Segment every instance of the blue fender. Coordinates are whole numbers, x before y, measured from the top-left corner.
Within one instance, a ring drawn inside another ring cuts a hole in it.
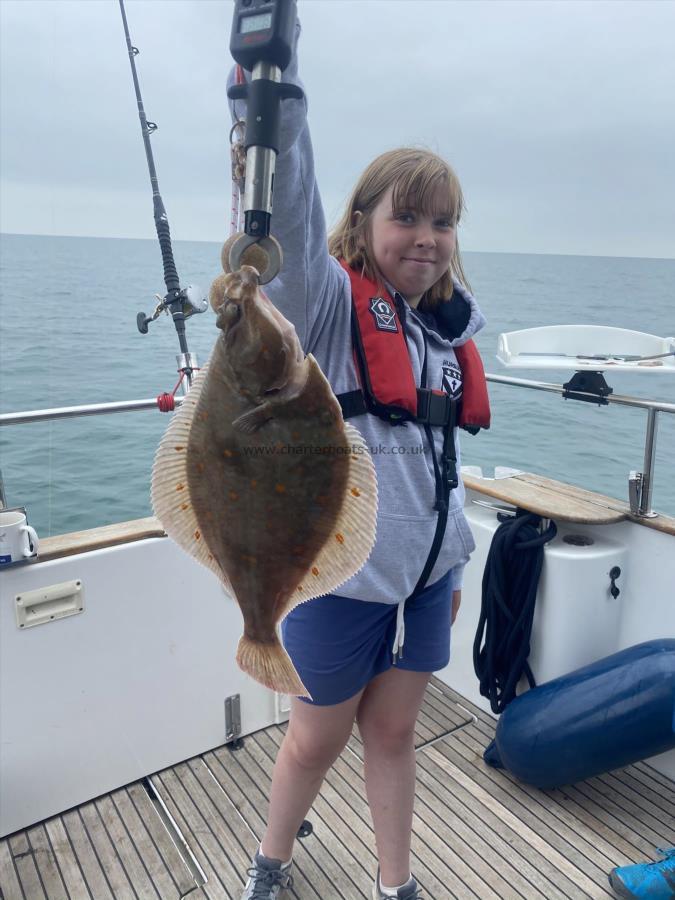
[[[661,639],[638,644],[532,689],[513,700],[500,717],[494,739],[484,753],[484,760],[492,766],[507,769],[522,781],[540,788],[552,788],[576,782],[675,748],[675,639]]]

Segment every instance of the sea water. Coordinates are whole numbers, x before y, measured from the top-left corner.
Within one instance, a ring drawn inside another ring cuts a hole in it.
[[[135,325],[139,309],[150,315],[156,306],[155,293],[165,294],[159,245],[149,240],[3,235],[0,240],[0,413],[94,403],[152,398],[175,387],[178,341],[172,321],[162,314],[142,336]],[[9,506],[25,505],[30,522],[43,537],[151,515],[149,484],[154,453],[169,416],[153,410],[0,427],[0,464]],[[489,322],[476,339],[488,372],[510,374],[495,359],[498,333],[544,325],[577,323],[609,325],[663,336],[675,336],[675,260],[513,254],[465,253],[464,266],[475,295]],[[626,500],[628,471],[643,468],[646,411],[563,399],[558,395],[491,383],[492,427],[476,436],[462,434],[463,464],[479,465],[490,475],[496,465],[516,467]],[[656,510],[675,516],[675,415],[660,414],[653,500]],[[174,253],[181,284],[198,284],[206,291],[220,268],[218,243],[174,242]],[[605,376],[616,393],[675,402],[675,376],[609,373]],[[187,321],[188,347],[204,363],[218,334],[211,311]],[[517,377],[563,382],[571,373],[516,370]]]

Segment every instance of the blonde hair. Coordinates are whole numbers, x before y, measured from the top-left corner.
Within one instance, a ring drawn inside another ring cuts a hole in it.
[[[371,223],[374,210],[388,189],[392,188],[392,206],[394,210],[417,209],[428,215],[437,215],[442,211],[437,209],[439,194],[445,193],[442,212],[451,214],[454,224],[458,225],[464,202],[461,186],[454,170],[440,157],[425,149],[401,148],[383,153],[370,163],[359,179],[340,220],[329,236],[329,253],[344,260],[353,268],[359,270],[370,280],[383,281],[375,262],[372,248]],[[463,270],[457,238],[450,267],[422,297],[419,306],[421,310],[434,308],[442,299],[449,299],[453,289],[453,276],[470,291],[470,286]],[[354,222],[356,211],[363,213]]]

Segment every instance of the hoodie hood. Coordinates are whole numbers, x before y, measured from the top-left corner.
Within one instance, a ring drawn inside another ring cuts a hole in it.
[[[449,300],[442,301],[433,311],[423,314],[425,323],[430,325],[442,337],[450,341],[453,347],[461,346],[478,333],[486,325],[486,320],[475,299],[467,289],[455,281],[453,293]]]
[[[472,294],[457,281],[453,281],[453,293],[448,300],[441,301],[433,311],[426,311],[410,307],[399,292],[386,282],[386,286],[397,305],[397,310],[401,315],[401,306],[418,317],[423,324],[442,338],[449,341],[453,347],[461,346],[476,335],[486,324],[485,318]],[[396,302],[399,297],[401,302]]]

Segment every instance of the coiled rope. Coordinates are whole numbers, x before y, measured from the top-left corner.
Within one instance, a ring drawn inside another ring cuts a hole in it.
[[[480,683],[480,694],[490,700],[491,709],[496,714],[501,713],[516,695],[516,688],[521,676],[525,675],[531,688],[537,686],[527,661],[530,651],[530,642],[537,589],[543,563],[544,545],[555,537],[558,529],[552,520],[544,532],[540,532],[541,517],[518,509],[515,517],[498,514],[501,524],[495,533],[490,547],[483,577],[481,611],[473,648],[474,669]]]
[[[179,370],[180,377],[173,390],[172,393],[165,392],[157,396],[156,400],[158,408],[162,412],[173,412],[175,408],[175,396],[177,391],[185,377],[185,372]],[[199,368],[195,367],[193,371],[199,371]]]

